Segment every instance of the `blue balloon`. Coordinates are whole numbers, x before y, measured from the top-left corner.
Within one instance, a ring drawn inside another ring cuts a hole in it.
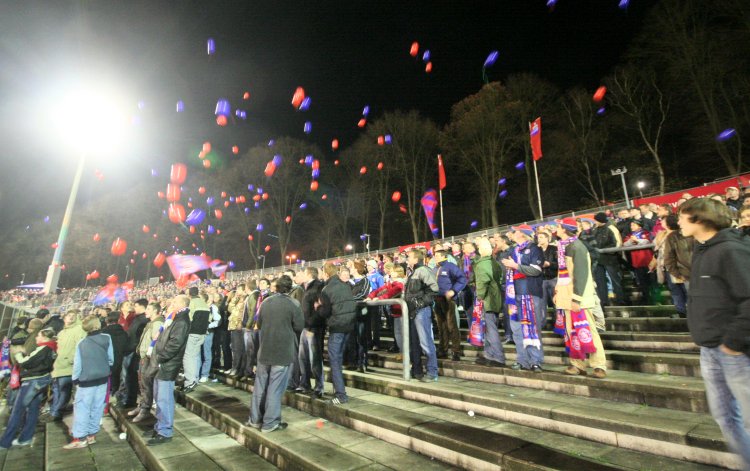
[[[196,208],[191,211],[185,220],[185,223],[189,226],[196,226],[201,224],[205,218],[206,214],[204,210],[199,208]]]
[[[232,196],[230,196],[229,199],[230,203],[234,203],[235,202],[235,198]]]
[[[313,169],[312,172],[312,178],[314,179],[318,179],[320,175],[320,170],[318,169]]]
[[[212,225],[208,225],[207,232],[209,234],[213,234],[215,233],[215,229]]]
[[[233,261],[229,261],[227,265],[229,269],[233,269],[235,267],[235,263]]]
[[[548,0],[546,5],[550,8],[555,6],[557,2],[557,0]]]
[[[518,162],[515,166],[516,169],[521,170],[525,168],[525,164],[522,160],[522,162]]]
[[[370,109],[369,105],[366,105],[363,109],[362,115],[365,117],[368,117],[370,110]]]
[[[423,56],[422,58],[424,62],[429,62],[431,57],[431,54],[429,49],[424,51]]]
[[[499,193],[499,197],[501,198],[505,198],[508,194],[508,192],[507,190],[503,190]]]
[[[176,104],[176,112],[179,113],[184,111],[184,103],[182,100],[178,100]]]
[[[719,134],[716,139],[721,142],[725,141],[735,136],[737,131],[733,128],[728,128]]]
[[[242,112],[241,110],[240,118],[244,120],[246,120],[247,114],[245,113],[247,112],[243,110]]]
[[[311,166],[314,159],[313,155],[309,154],[305,157],[304,161],[305,165],[310,166]]]
[[[245,206],[244,211],[247,214],[251,213],[250,212],[250,208],[246,207]]]
[[[602,107],[598,109],[596,113],[597,115],[602,116],[604,115],[606,111],[605,107]]]
[[[386,144],[391,144],[392,142],[392,136],[390,134],[386,134],[384,139]]]
[[[305,111],[309,110],[311,103],[311,98],[309,97],[305,97],[301,103],[299,109],[301,111]]]
[[[281,155],[277,154],[273,157],[272,161],[277,168],[281,165],[282,161],[282,159]]]
[[[215,111],[215,115],[220,116],[227,116],[231,114],[231,105],[227,99],[219,99],[217,103]]]
[[[250,191],[254,191],[255,188],[253,184],[248,184],[247,188],[249,192]]]
[[[157,170],[152,168],[151,171],[151,176],[154,177],[158,176],[158,172]]]
[[[436,226],[435,228],[431,230],[432,234],[437,235],[439,231],[439,230]]]
[[[476,228],[478,224],[478,221],[475,220],[471,222],[470,225],[471,228]]]
[[[619,4],[618,5],[619,8],[624,10],[628,8],[629,2],[629,0],[620,0]]]
[[[235,112],[235,116],[239,118],[241,118],[242,114],[242,111],[240,109],[236,109]]]
[[[308,121],[304,123],[304,127],[303,129],[305,134],[310,134],[312,129],[312,125],[310,121]]]
[[[212,38],[208,38],[207,43],[207,51],[208,55],[213,55],[215,52],[215,40]]]
[[[210,206],[214,204],[214,198],[212,197],[208,197],[206,201],[207,205]]]
[[[264,230],[264,227],[262,223],[258,223],[256,227],[256,231],[261,232]]]
[[[262,187],[258,187],[257,190],[257,194],[263,194],[264,192]]]
[[[256,208],[259,208],[260,206],[260,202],[256,201],[254,204],[255,209]]]
[[[484,68],[491,67],[494,65],[498,58],[499,52],[497,51],[492,51],[485,60],[484,64]]]
[[[192,202],[192,197],[189,197],[188,200],[190,202]]]
[[[275,141],[274,139],[270,139],[268,143],[268,147],[273,147],[275,145]]]
[[[307,208],[307,203],[302,203],[301,205],[300,203],[299,209],[303,210]]]
[[[49,223],[50,219],[49,215],[48,217],[47,215],[44,219],[45,224],[46,223]]]
[[[506,184],[507,180],[506,178],[502,178],[498,180],[498,185],[501,186]]]

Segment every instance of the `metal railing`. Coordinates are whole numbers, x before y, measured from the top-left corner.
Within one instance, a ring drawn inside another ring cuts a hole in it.
[[[401,320],[402,324],[402,342],[401,347],[403,374],[403,378],[405,381],[409,381],[411,377],[410,370],[411,370],[410,347],[409,310],[405,300],[398,298],[392,298],[390,299],[386,299],[368,300],[358,303],[358,306],[375,306],[400,305],[402,312]]]

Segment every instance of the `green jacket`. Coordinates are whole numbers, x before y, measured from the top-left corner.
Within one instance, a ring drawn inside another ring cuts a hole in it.
[[[84,338],[86,334],[82,328],[80,321],[76,321],[74,324],[64,327],[57,337],[57,356],[53,366],[53,370],[51,374],[52,378],[68,376],[72,376],[73,370],[73,363],[78,342]]]
[[[503,304],[503,295],[501,291],[502,277],[502,269],[496,260],[490,256],[486,256],[475,259],[473,266],[472,280],[476,290],[476,296],[484,301],[484,310],[497,313],[502,312]]]

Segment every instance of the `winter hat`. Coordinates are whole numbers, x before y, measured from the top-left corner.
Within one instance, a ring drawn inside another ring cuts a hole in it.
[[[515,226],[511,228],[514,232],[521,232],[527,236],[529,237],[533,237],[534,235],[534,231],[532,227],[524,224],[524,225]]]
[[[573,232],[577,231],[578,228],[576,219],[571,217],[567,217],[569,218],[565,218],[557,220],[556,219],[556,223],[563,227],[565,229],[569,231]]]
[[[603,212],[599,212],[595,214],[594,219],[595,220],[600,223],[607,223],[608,220],[607,215]]]

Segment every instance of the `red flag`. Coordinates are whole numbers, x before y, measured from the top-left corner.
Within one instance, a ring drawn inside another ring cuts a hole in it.
[[[529,124],[530,134],[530,142],[534,161],[537,161],[542,158],[541,139],[541,119],[540,117]]]
[[[446,179],[445,172],[443,164],[442,157],[439,153],[438,156],[438,160],[439,182],[439,189],[441,190],[445,188],[447,183],[446,184]]]

